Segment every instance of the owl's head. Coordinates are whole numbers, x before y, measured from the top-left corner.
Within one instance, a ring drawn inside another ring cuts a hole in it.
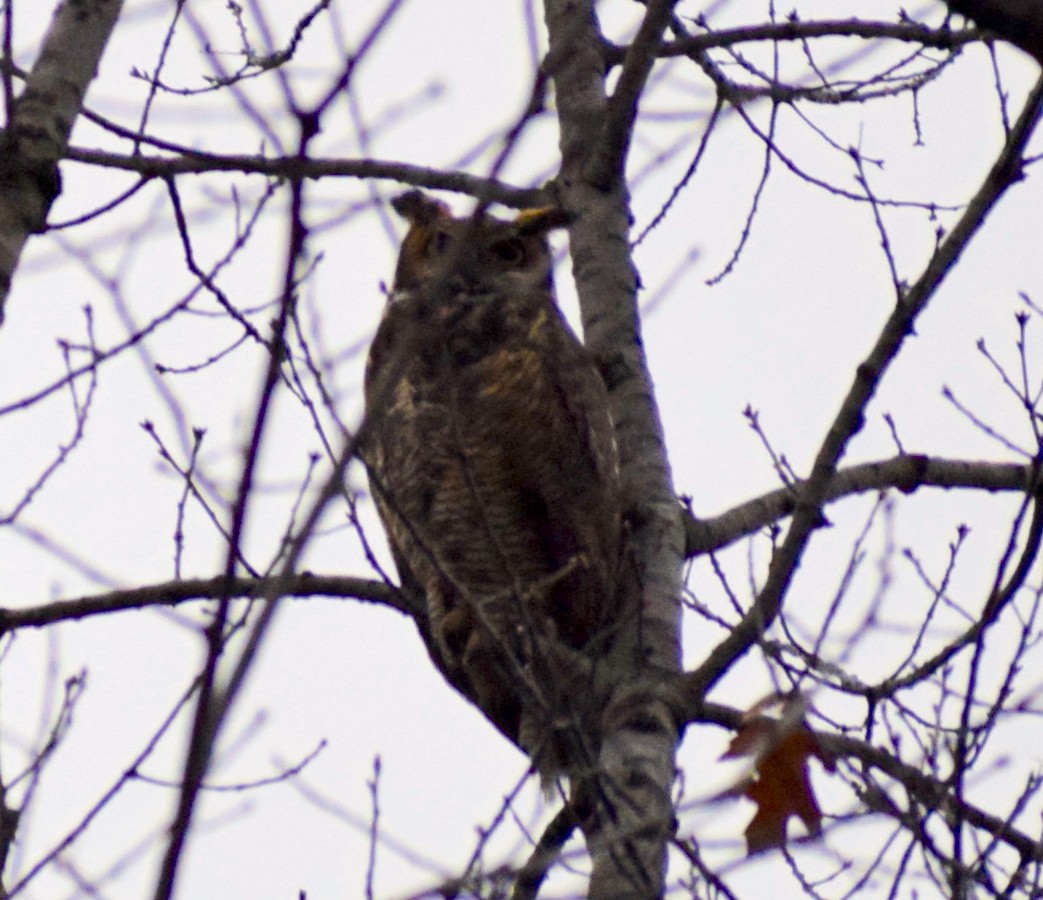
[[[503,220],[487,214],[454,219],[446,205],[415,189],[392,200],[392,207],[411,224],[401,246],[394,282],[394,291],[409,290],[438,283],[447,287],[476,291],[504,284],[550,289],[551,255],[546,238],[547,232],[569,224],[571,215],[555,207],[524,210],[512,220]]]

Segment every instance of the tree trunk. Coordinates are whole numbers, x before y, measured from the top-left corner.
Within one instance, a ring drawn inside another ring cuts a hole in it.
[[[586,344],[595,357],[609,389],[619,445],[631,529],[621,588],[624,592],[621,632],[608,663],[613,689],[603,720],[601,756],[584,828],[593,863],[590,898],[648,898],[662,894],[667,842],[674,828],[670,798],[678,726],[658,691],[661,681],[653,672],[677,671],[683,531],[641,339],[637,307],[637,276],[631,260],[628,231],[631,218],[621,159],[607,179],[603,160],[630,138],[607,133],[611,100],[605,95],[605,64],[602,39],[591,0],[546,0],[545,9],[551,48],[547,64],[555,85],[563,165],[557,182],[562,205],[579,216],[570,230],[571,253],[581,308]]]

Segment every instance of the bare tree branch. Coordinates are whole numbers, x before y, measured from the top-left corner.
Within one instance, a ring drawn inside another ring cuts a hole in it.
[[[641,25],[633,42],[627,49],[620,75],[612,95],[607,101],[605,122],[599,147],[588,164],[587,175],[592,184],[606,187],[623,176],[628,151],[636,123],[639,100],[656,59],[668,21],[678,0],[649,0]]]
[[[66,159],[86,164],[136,173],[144,178],[169,178],[177,175],[222,172],[233,172],[291,179],[316,179],[328,177],[342,177],[389,180],[408,185],[462,193],[515,208],[525,208],[549,204],[550,198],[543,189],[518,188],[496,180],[454,171],[447,171],[402,163],[369,159],[345,160],[284,157],[218,156],[185,149],[184,155],[173,157],[137,155],[123,155],[85,148],[69,147]]]
[[[990,30],[1034,57],[1037,61],[1043,64],[1043,5],[1035,0],[946,0],[947,6],[955,12],[975,21],[981,28]]]
[[[4,306],[27,237],[44,229],[48,210],[61,189],[57,165],[64,155],[67,143],[89,85],[95,75],[101,57],[122,8],[122,0],[96,0],[90,3],[65,2],[59,5],[23,93],[16,99],[7,128],[0,139],[0,324],[3,320]]]
[[[823,491],[822,498],[825,503],[873,490],[896,489],[908,495],[922,487],[953,488],[970,488],[993,492],[1033,492],[1038,486],[1033,464],[1022,464],[964,460],[949,460],[917,455],[904,455],[889,459],[855,465],[836,471]],[[793,484],[746,502],[718,516],[700,519],[690,514],[685,516],[686,556],[691,557],[717,550],[758,531],[793,513],[807,482],[800,479]]]
[[[217,666],[225,650],[226,632],[232,597],[226,587],[218,599],[218,604],[206,629],[207,655],[202,675],[190,740],[186,755],[177,811],[170,830],[170,838],[156,885],[155,900],[167,900],[172,896],[181,856],[190,829],[195,806],[224,718],[276,607],[282,592],[280,582],[255,626],[227,687],[221,692],[216,683]],[[226,586],[235,578],[239,569],[240,551],[263,442],[266,436],[276,390],[280,382],[288,328],[294,303],[298,266],[303,257],[307,232],[303,219],[303,183],[299,177],[291,181],[291,211],[284,279],[278,314],[273,323],[268,350],[268,363],[257,403],[234,503],[232,509],[224,576]],[[298,157],[305,158],[311,141],[319,131],[319,116],[317,112],[298,111],[299,136]],[[285,570],[291,572],[295,559],[290,559]]]
[[[23,629],[39,628],[64,621],[75,621],[94,616],[159,606],[174,606],[194,601],[215,600],[224,595],[245,598],[268,597],[276,577],[258,579],[239,577],[229,583],[222,575],[211,578],[182,580],[95,595],[56,601],[30,607],[0,609],[0,634]],[[284,586],[283,596],[296,597],[324,596],[340,598],[352,598],[387,606],[412,617],[417,614],[416,606],[404,595],[382,582],[344,576],[317,575],[305,572],[294,576]]]
[[[859,365],[851,388],[817,455],[810,475],[798,500],[787,536],[773,557],[766,582],[750,612],[689,679],[689,687],[698,697],[707,692],[739,657],[743,655],[778,615],[786,592],[813,530],[821,524],[825,493],[850,439],[863,427],[865,409],[923,309],[1006,190],[1022,178],[1022,155],[1038,121],[1043,103],[1043,79],[1037,81],[1005,146],[960,220],[933,255],[924,272],[896,306],[869,356]]]
[[[927,810],[950,814],[957,813],[974,826],[988,832],[1015,850],[1022,858],[1035,861],[1043,861],[1043,841],[1033,839],[1007,821],[984,811],[979,807],[954,796],[950,785],[926,772],[921,766],[905,762],[892,753],[861,740],[844,735],[819,733],[815,735],[823,745],[839,757],[848,757],[879,771],[893,779]],[[743,716],[742,711],[719,704],[706,703],[694,721],[713,723],[734,730],[739,729]],[[893,801],[888,801],[873,808],[896,816],[899,810]],[[905,827],[909,823],[898,818]]]
[[[896,23],[869,21],[859,19],[804,21],[793,19],[785,22],[766,23],[736,28],[718,30],[665,42],[658,49],[659,58],[686,56],[714,49],[761,41],[799,41],[827,37],[859,37],[869,40],[887,39],[943,49],[952,49],[982,41],[984,36],[981,30],[970,28],[955,30],[947,28],[932,29],[915,23]],[[620,64],[627,53],[627,47],[611,45],[606,48],[606,59],[611,64]]]

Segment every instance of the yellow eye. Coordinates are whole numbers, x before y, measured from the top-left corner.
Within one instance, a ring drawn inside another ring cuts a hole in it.
[[[490,250],[493,256],[501,263],[511,266],[522,266],[527,260],[527,251],[525,243],[517,238],[512,237],[496,241],[490,245]]]

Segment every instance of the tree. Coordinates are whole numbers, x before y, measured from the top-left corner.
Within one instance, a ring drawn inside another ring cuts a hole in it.
[[[781,16],[773,5],[561,0],[459,10],[387,0],[366,11],[333,2],[239,5],[64,3],[48,24],[33,6],[4,5],[6,122],[0,216],[5,294],[0,412],[6,460],[0,539],[9,596],[0,615],[0,854],[6,895],[193,895],[245,884],[214,847],[259,847],[238,799],[293,788],[313,813],[360,824],[338,799],[338,783],[369,784],[362,830],[368,849],[348,890],[384,893],[385,854],[401,853],[430,896],[531,896],[559,889],[596,897],[749,896],[746,880],[786,879],[795,895],[1034,896],[1043,849],[1032,824],[1041,807],[1036,755],[1040,510],[1039,273],[1032,143],[1043,97],[1035,6],[1010,0],[932,6],[917,15],[854,1],[824,20],[812,6]],[[610,391],[628,501],[626,642],[596,664],[604,682],[596,772],[530,823],[531,780],[509,794],[467,861],[436,878],[425,866],[440,839],[416,790],[456,766],[469,794],[482,795],[472,735],[511,755],[461,703],[418,729],[391,682],[405,669],[410,693],[449,696],[407,625],[410,605],[397,589],[355,458],[362,356],[380,311],[396,239],[385,201],[409,185],[512,208],[557,205],[573,214],[568,247],[583,332]],[[286,818],[271,857],[300,867],[251,866],[273,892],[325,893],[322,857]],[[411,857],[388,826],[389,758],[409,759],[412,812],[427,831]],[[377,760],[344,762],[371,698],[383,707],[370,721],[404,729]],[[730,425],[741,407],[762,459]],[[465,90],[448,92],[429,73],[458,72]],[[1014,348],[995,346],[1012,307]],[[269,739],[258,709],[282,722]],[[763,403],[735,397],[754,383]],[[82,103],[99,61],[103,77]]]

